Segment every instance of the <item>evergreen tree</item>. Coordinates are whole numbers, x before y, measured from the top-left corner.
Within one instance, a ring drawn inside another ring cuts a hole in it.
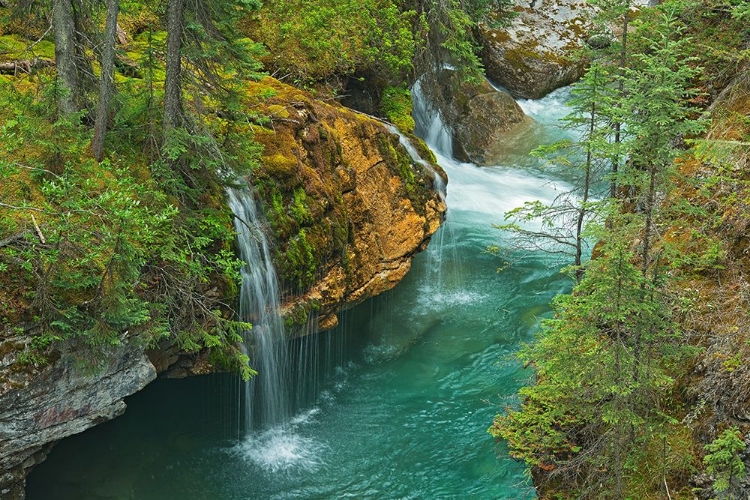
[[[538,148],[534,154],[549,158],[551,162],[561,165],[573,179],[573,189],[560,195],[548,206],[538,201],[528,202],[504,215],[512,223],[495,226],[500,229],[511,231],[514,237],[514,244],[523,248],[540,249],[547,252],[564,254],[571,256],[577,282],[582,278],[584,251],[586,244],[586,229],[589,224],[599,224],[602,220],[602,201],[605,197],[601,189],[610,161],[610,141],[609,114],[612,98],[610,85],[611,81],[607,67],[595,61],[580,82],[574,83],[570,104],[572,111],[564,120],[564,126],[579,137],[574,141],[564,141]],[[541,227],[532,229],[526,224],[539,220]]]

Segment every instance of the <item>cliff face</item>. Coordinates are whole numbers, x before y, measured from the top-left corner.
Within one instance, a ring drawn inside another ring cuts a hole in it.
[[[139,346],[132,342],[107,353],[103,353],[97,362],[84,362],[76,357],[72,351],[37,372],[14,369],[16,349],[7,351],[0,366],[0,498],[8,499],[24,498],[23,487],[26,475],[35,465],[43,460],[54,442],[65,437],[79,433],[93,426],[119,416],[126,409],[123,399],[141,389],[156,377],[156,371]],[[24,340],[16,339],[0,343],[0,352],[11,343]]]
[[[433,188],[434,172],[411,159],[397,137],[378,121],[345,109],[316,101],[308,94],[270,79],[251,85],[249,95],[276,94],[250,103],[271,116],[270,122],[256,128],[256,138],[264,144],[263,165],[251,178],[261,195],[276,238],[276,261],[285,290],[284,308],[290,333],[300,335],[331,328],[337,324],[336,313],[395,286],[410,268],[411,258],[423,249],[444,218],[445,204]],[[42,461],[54,442],[120,415],[125,409],[124,398],[138,391],[155,378],[157,371],[176,370],[179,375],[206,369],[204,356],[197,356],[198,367],[190,366],[190,357],[178,356],[173,346],[147,355],[137,339],[125,339],[123,345],[101,352],[96,362],[79,360],[74,346],[65,346],[64,353],[39,370],[18,363],[17,354],[30,339],[15,337],[8,330],[0,338],[0,375],[0,499],[22,499],[25,476],[38,463]]]
[[[256,131],[256,139],[264,145],[262,169],[254,174],[254,181],[264,202],[276,241],[276,263],[285,293],[284,308],[288,326],[297,335],[331,328],[337,325],[336,314],[395,286],[409,270],[412,257],[424,247],[443,219],[446,206],[433,187],[436,175],[445,176],[438,166],[427,167],[411,158],[397,136],[376,120],[344,108],[316,101],[307,94],[268,78],[257,85],[277,93],[274,97],[259,104],[271,115],[271,123]],[[424,148],[425,157],[431,154]]]

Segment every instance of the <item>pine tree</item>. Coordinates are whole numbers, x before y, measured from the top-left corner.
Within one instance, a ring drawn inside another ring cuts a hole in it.
[[[610,85],[611,80],[607,67],[594,62],[583,78],[573,86],[570,104],[572,111],[564,120],[564,126],[579,136],[575,141],[564,141],[538,148],[534,154],[545,157],[565,168],[569,172],[574,171],[573,189],[560,195],[549,205],[537,201],[529,202],[509,212],[504,217],[512,223],[495,226],[500,229],[513,232],[515,246],[571,256],[577,282],[582,278],[587,225],[602,223],[601,211],[605,197],[601,187],[608,172],[611,153],[609,119],[612,98]],[[535,220],[540,222],[540,228],[530,228],[527,224]]]
[[[575,485],[581,497],[624,498],[643,486],[637,477],[641,450],[661,441],[665,456],[672,452],[666,444],[665,431],[677,421],[661,411],[673,382],[667,370],[667,359],[679,345],[679,338],[667,299],[666,244],[660,241],[660,199],[669,195],[676,157],[682,153],[683,137],[701,131],[700,115],[686,103],[691,95],[690,81],[698,72],[683,55],[689,39],[682,36],[675,9],[665,5],[655,22],[639,21],[639,36],[645,52],[632,55],[632,65],[623,72],[623,92],[599,94],[603,108],[616,110],[610,115],[620,117],[628,140],[613,141],[607,133],[592,151],[611,159],[612,148],[617,148],[617,158],[628,159],[617,171],[616,185],[628,187],[629,196],[623,199],[610,198],[604,217],[608,223],[600,228],[598,257],[590,262],[573,294],[555,300],[555,319],[546,322],[538,343],[524,350],[523,359],[534,364],[539,376],[535,387],[521,389],[521,407],[497,418],[490,432],[509,441],[512,455],[545,472],[551,484]],[[664,459],[664,472],[672,462]],[[665,486],[668,473],[662,472]]]

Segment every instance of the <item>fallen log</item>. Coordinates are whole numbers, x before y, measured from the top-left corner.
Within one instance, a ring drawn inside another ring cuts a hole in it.
[[[54,66],[55,62],[49,59],[33,58],[34,59],[26,60],[4,61],[0,62],[0,74],[7,74],[16,75],[20,73],[30,73],[32,70],[37,69]]]

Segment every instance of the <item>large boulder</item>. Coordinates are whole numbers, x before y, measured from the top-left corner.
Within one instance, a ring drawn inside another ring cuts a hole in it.
[[[257,83],[256,95],[274,93],[274,97],[260,101],[256,104],[272,116],[271,122],[255,131],[256,139],[264,145],[261,167],[254,173],[253,180],[263,201],[275,238],[275,259],[285,297],[283,306],[287,324],[294,336],[334,328],[338,322],[336,314],[395,286],[409,270],[413,256],[423,249],[444,218],[446,207],[441,194],[434,189],[436,177],[445,175],[421,142],[414,138],[401,138],[379,121],[340,106],[314,100],[309,94],[269,78]],[[411,140],[429,162],[412,158],[402,142]]]
[[[496,153],[507,140],[508,135],[525,128],[532,122],[508,92],[496,89],[486,81],[478,82],[467,81],[460,73],[449,69],[443,69],[436,74],[436,85],[429,91],[440,95],[433,96],[445,123],[449,125],[452,132],[454,157],[462,161],[470,162],[480,165],[490,165],[497,163],[498,157]]]
[[[508,28],[493,29],[485,25],[479,29],[482,48],[482,57],[488,78],[506,88],[514,97],[538,99],[555,89],[569,84],[580,78],[585,70],[585,60],[576,53],[591,34],[592,26],[590,20],[592,9],[584,0],[517,0],[515,11],[519,14]]]
[[[504,144],[509,134],[528,126],[532,120],[524,112],[508,92],[496,90],[486,82],[479,84],[472,84],[464,82],[456,100],[457,115],[453,121],[453,152],[456,158],[463,161],[469,161],[479,165],[488,165],[497,163],[498,158],[495,152]]]

